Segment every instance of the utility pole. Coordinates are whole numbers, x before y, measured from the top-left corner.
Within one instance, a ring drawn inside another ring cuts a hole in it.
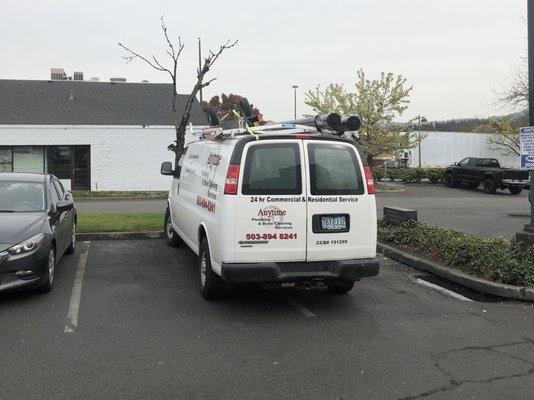
[[[294,119],[298,118],[297,117],[297,103],[296,99],[297,93],[298,85],[293,85],[292,87],[294,90]]]
[[[199,37],[198,40],[198,69],[200,73],[200,71],[202,67],[202,60],[201,41],[201,37]],[[199,91],[199,93],[200,103],[202,104],[203,99],[202,86]]]
[[[528,32],[528,70],[529,92],[529,126],[534,126],[534,0],[528,0],[527,4]],[[530,233],[534,233],[534,171],[530,170],[530,192],[529,197],[531,212],[530,219],[530,223],[524,226],[524,230]]]
[[[427,119],[423,116],[419,115],[416,117],[418,120],[418,167],[421,168],[422,166],[422,160],[421,141],[422,141],[421,134],[421,124],[427,122]]]

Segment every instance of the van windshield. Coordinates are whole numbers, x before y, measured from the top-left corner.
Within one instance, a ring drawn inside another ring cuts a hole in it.
[[[324,144],[308,144],[308,154],[310,162],[310,179],[311,183],[310,187],[312,195],[352,195],[364,193],[363,183],[358,161],[354,151],[348,146],[337,144],[326,143]]]
[[[243,194],[302,194],[300,157],[298,143],[288,143],[286,144],[263,144],[251,146],[248,151],[246,157],[242,191]]]

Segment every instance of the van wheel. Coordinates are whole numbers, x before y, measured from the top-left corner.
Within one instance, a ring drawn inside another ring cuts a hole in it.
[[[171,220],[170,211],[168,207],[165,214],[164,227],[164,232],[165,230],[167,244],[172,247],[178,247],[180,244],[181,240],[177,233],[173,229]]]
[[[509,187],[509,190],[512,195],[517,195],[521,193],[522,192],[522,188],[520,187]]]
[[[497,189],[497,185],[494,179],[492,178],[486,178],[484,182],[484,192],[488,194],[493,194],[495,193]]]
[[[199,257],[200,287],[201,296],[205,299],[215,299],[220,298],[224,294],[225,284],[221,277],[220,277],[211,269],[211,261],[208,243],[206,239],[202,239],[200,246]]]
[[[337,285],[327,285],[328,288],[331,293],[336,294],[345,294],[349,292],[354,286],[354,281],[345,281]]]

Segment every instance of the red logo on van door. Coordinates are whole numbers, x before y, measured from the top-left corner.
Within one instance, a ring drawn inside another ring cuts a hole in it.
[[[212,151],[208,157],[207,164],[209,165],[218,166],[220,162],[222,156],[217,153],[213,152]]]

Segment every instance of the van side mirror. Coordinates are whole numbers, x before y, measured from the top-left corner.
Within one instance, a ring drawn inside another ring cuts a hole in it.
[[[162,175],[164,175],[173,176],[174,174],[173,166],[171,162],[166,161],[161,164],[161,168],[160,171]]]
[[[74,207],[74,202],[71,200],[59,200],[57,203],[56,208],[57,212],[63,212],[72,210]]]

